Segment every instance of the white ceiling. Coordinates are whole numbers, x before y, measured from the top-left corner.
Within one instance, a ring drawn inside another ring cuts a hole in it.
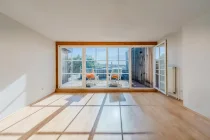
[[[190,20],[198,16],[210,8],[210,0],[0,0],[0,12],[1,12],[51,39],[57,41],[156,41],[160,39],[164,36],[179,29],[184,24]]]

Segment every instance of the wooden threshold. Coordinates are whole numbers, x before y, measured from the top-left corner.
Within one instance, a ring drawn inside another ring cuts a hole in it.
[[[153,88],[142,88],[140,89],[57,89],[56,88],[55,93],[100,93],[115,92],[157,92],[157,90]]]

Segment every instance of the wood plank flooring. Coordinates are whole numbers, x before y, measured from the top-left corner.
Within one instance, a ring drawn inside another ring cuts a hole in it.
[[[0,121],[0,140],[23,140],[27,139],[32,140],[210,140],[210,121],[203,117],[183,107],[181,102],[156,92],[144,93],[89,93],[83,94],[79,93],[75,94],[54,94],[36,103],[22,109],[10,116]]]

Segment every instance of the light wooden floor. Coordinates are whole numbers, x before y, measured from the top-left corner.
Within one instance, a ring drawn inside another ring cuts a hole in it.
[[[206,119],[182,107],[182,103],[178,101],[160,94],[161,93],[137,93],[105,94],[96,94],[55,94],[39,102],[20,110],[14,114],[5,119],[0,122],[0,139],[3,140],[27,139],[32,140],[110,140],[210,140],[210,122]]]

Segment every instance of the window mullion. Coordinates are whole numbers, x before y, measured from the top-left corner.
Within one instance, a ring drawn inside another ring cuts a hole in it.
[[[85,88],[86,88],[86,48],[83,48],[82,51],[82,87]]]
[[[108,47],[106,47],[106,76],[107,74],[106,79],[106,87],[108,88],[109,77],[108,64]]]
[[[129,88],[132,88],[132,77],[131,73],[132,69],[131,64],[131,49],[133,48],[129,48],[128,62],[129,64]]]

